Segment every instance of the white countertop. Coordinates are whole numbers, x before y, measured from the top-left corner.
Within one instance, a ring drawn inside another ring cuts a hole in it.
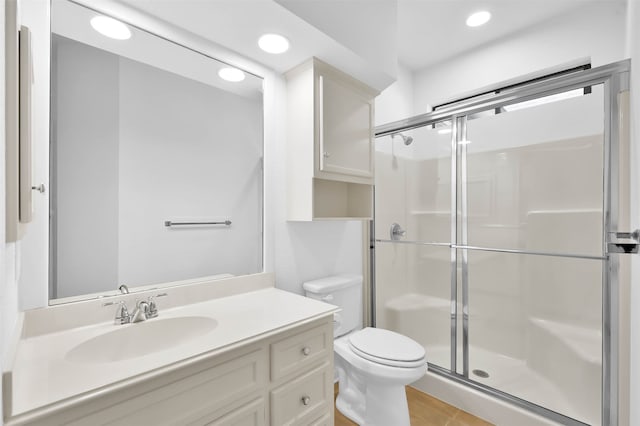
[[[248,342],[302,323],[328,315],[338,310],[334,306],[274,288],[263,289],[168,309],[159,308],[159,316],[147,322],[175,317],[200,316],[214,318],[218,323],[214,329],[206,334],[168,349],[140,357],[114,362],[92,363],[72,362],[64,358],[67,352],[78,344],[96,336],[114,331],[119,327],[135,327],[139,324],[114,325],[112,321],[22,338],[17,345],[13,366],[10,371],[11,379],[11,417],[50,406],[65,405],[99,392],[113,389],[130,384],[130,379],[145,373],[162,374],[176,365],[205,354],[216,355]]]

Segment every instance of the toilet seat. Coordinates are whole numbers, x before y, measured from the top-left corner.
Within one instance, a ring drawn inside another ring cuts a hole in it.
[[[425,365],[425,352],[424,347],[413,340],[403,335],[387,330],[368,327],[349,336],[349,347],[356,355],[375,363],[393,367],[413,368]]]

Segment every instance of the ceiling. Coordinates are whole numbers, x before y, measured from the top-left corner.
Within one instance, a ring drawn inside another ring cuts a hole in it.
[[[392,83],[395,78],[395,63],[392,71],[372,64],[347,47],[306,20],[300,17],[274,0],[117,0],[117,2],[186,30],[191,33],[225,47],[281,73],[288,71],[313,56],[325,61],[358,78],[369,85],[380,90]],[[271,32],[282,34],[291,41],[291,47],[288,52],[278,55],[267,54],[258,48],[257,41],[260,35]],[[364,0],[332,0],[327,2],[329,8],[334,1],[345,3]],[[367,0],[388,3],[396,0]],[[313,2],[326,0],[309,0]],[[395,49],[393,43],[390,48]]]
[[[397,57],[399,63],[413,71],[428,67],[486,44],[491,43],[563,15],[574,9],[593,3],[624,3],[626,0],[115,0],[233,50],[278,72],[285,72],[312,56],[319,57],[381,91],[396,79],[396,60],[390,68],[388,59]],[[288,37],[292,43],[292,50],[282,55],[270,55],[259,50],[256,41],[259,35],[267,32],[278,32]],[[492,13],[492,20],[483,27],[470,28],[465,25],[466,18],[470,13],[484,8]],[[381,38],[396,38],[395,43],[380,43]],[[349,19],[354,13],[354,9],[358,11],[357,18]],[[394,13],[389,13],[389,3]]]
[[[620,0],[406,0],[398,0],[398,45],[397,49],[399,61],[413,71],[428,67],[488,43],[496,41],[522,31],[577,8],[586,6],[588,3],[622,1]],[[473,28],[466,26],[465,21],[468,15],[480,10],[488,10],[492,15],[492,19],[486,25]]]

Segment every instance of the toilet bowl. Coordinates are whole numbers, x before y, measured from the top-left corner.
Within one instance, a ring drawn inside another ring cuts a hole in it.
[[[405,386],[419,379],[426,373],[427,367],[424,348],[416,342],[403,335],[382,329],[366,328],[334,340],[335,364],[339,379],[339,392],[336,402],[336,406],[340,412],[359,425],[374,426],[410,426]]]
[[[387,330],[369,327],[362,329],[362,276],[344,275],[324,278],[304,283],[303,287],[308,297],[337,305],[343,310],[334,317],[334,354],[336,374],[339,381],[339,391],[336,402],[336,406],[340,412],[359,425],[372,426],[410,426],[405,386],[419,379],[426,373],[427,365],[424,347],[406,336]]]

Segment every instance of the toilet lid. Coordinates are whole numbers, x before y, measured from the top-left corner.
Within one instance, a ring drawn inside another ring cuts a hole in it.
[[[374,362],[386,365],[412,367],[425,363],[425,351],[424,347],[413,340],[403,335],[388,330],[368,327],[351,335],[349,339],[350,346],[355,353]]]

